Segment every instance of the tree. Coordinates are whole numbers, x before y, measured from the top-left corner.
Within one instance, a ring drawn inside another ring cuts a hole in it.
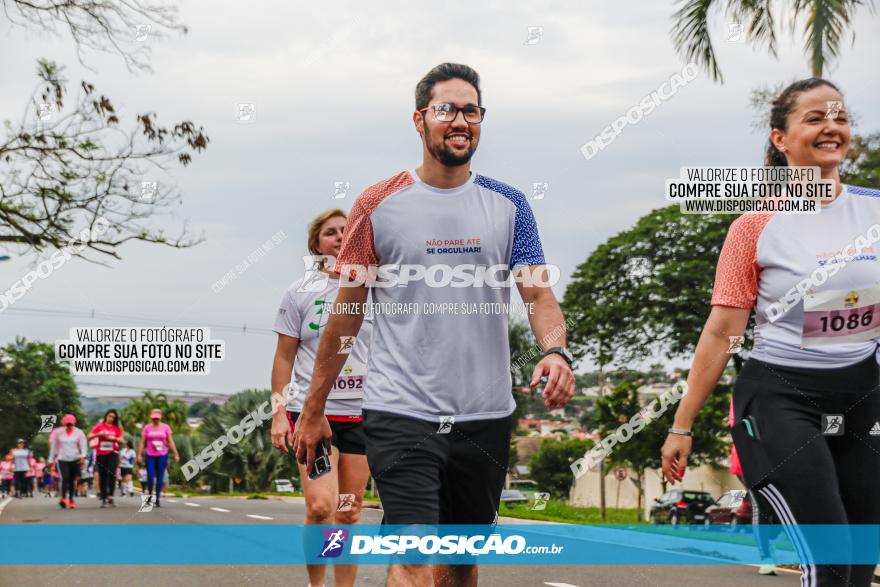
[[[203,128],[188,120],[162,126],[156,113],[148,111],[124,118],[106,95],[101,95],[91,83],[82,80],[72,107],[65,111],[67,85],[62,66],[47,60],[39,60],[37,74],[40,81],[19,123],[4,120],[5,136],[0,137],[0,242],[18,245],[21,254],[38,254],[48,249],[64,249],[74,256],[92,260],[86,253],[119,258],[117,248],[128,240],[140,240],[180,248],[196,245],[201,239],[187,235],[185,225],[179,236],[170,239],[163,231],[148,228],[143,221],[181,196],[164,172],[172,160],[188,166],[194,154],[206,149],[209,139]],[[174,6],[139,0],[71,0],[66,2],[3,0],[4,13],[13,25],[45,32],[66,28],[75,42],[78,56],[83,65],[86,50],[106,51],[121,56],[130,71],[149,71],[149,45],[134,42],[136,27],[147,27],[151,37],[161,37],[170,32],[186,32],[186,27],[177,21],[177,10]],[[105,229],[96,234],[96,225]]]
[[[571,463],[580,458],[592,447],[592,441],[572,439],[560,440],[549,438],[542,443],[540,448],[532,457],[530,461],[530,476],[538,485],[541,491],[549,492],[553,498],[567,500],[574,480],[571,468]]]
[[[215,488],[228,487],[230,478],[236,480],[235,485],[246,491],[263,491],[271,489],[273,480],[277,478],[291,478],[294,473],[291,457],[281,453],[273,447],[271,440],[271,421],[267,420],[256,427],[254,431],[235,444],[229,443],[218,458],[199,474]],[[219,414],[206,416],[198,436],[198,441],[192,449],[196,453],[219,437],[226,436],[229,429],[240,424],[244,418],[262,404],[270,400],[270,390],[246,390],[229,397],[221,408]]]
[[[120,413],[120,421],[125,431],[129,434],[135,435],[135,432],[141,430],[143,426],[151,421],[150,414],[153,409],[161,410],[163,416],[162,420],[172,428],[176,436],[180,434],[186,435],[190,433],[187,421],[187,407],[184,401],[178,400],[169,400],[166,394],[145,391],[141,398],[134,399],[128,402]]]
[[[610,238],[596,249],[575,271],[562,299],[565,314],[578,316],[568,333],[570,345],[578,356],[590,355],[600,364],[625,364],[653,357],[656,351],[664,352],[668,359],[693,353],[709,311],[716,263],[733,215],[681,215],[678,205],[655,209],[639,219],[635,226]],[[738,368],[742,358],[733,355]]]
[[[724,83],[709,30],[711,16],[719,10],[725,14],[728,22],[740,24],[749,40],[768,50],[773,57],[777,57],[776,21],[786,12],[792,34],[799,23],[803,23],[804,48],[814,77],[821,77],[826,65],[838,56],[842,40],[850,31],[856,9],[865,5],[873,9],[873,2],[860,0],[793,0],[778,3],[774,14],[774,3],[764,0],[679,0],[680,7],[675,13],[671,35],[676,49],[687,61],[696,63],[707,70],[713,80]]]
[[[841,180],[846,183],[859,186],[875,188],[880,188],[880,132],[866,135],[852,135],[850,148],[840,168]]]
[[[41,415],[56,415],[56,425],[60,425],[61,415],[71,413],[76,417],[80,428],[86,425],[75,382],[68,368],[55,360],[54,348],[48,344],[36,342],[28,342],[23,338],[17,338],[15,343],[11,343],[0,349],[0,437],[0,453],[12,447],[19,436],[29,441],[37,435],[41,427]]]
[[[208,400],[201,400],[196,402],[189,407],[188,414],[191,417],[201,417],[203,418],[209,415],[217,415],[220,410],[220,406]]]
[[[654,418],[653,414],[658,412],[663,403],[661,398],[652,399],[640,397],[638,393],[638,385],[632,382],[625,382],[616,386],[613,390],[597,401],[596,417],[599,422],[599,431],[602,439],[614,435],[621,425],[628,424],[636,414],[641,413],[646,423],[641,430],[630,435],[618,435],[618,440],[605,460],[606,469],[619,465],[632,469],[635,474],[631,479],[638,491],[638,510],[641,516],[644,488],[644,476],[647,469],[660,469],[660,450],[672,425],[676,406],[672,401],[668,401],[666,410],[658,417]],[[731,390],[728,385],[718,385],[695,420],[692,450],[689,460],[690,464],[710,463],[717,466],[723,462],[729,449],[729,431],[726,421]],[[657,402],[651,409],[647,409],[652,400]]]
[[[134,125],[123,125],[110,99],[98,93],[92,84],[83,81],[72,109],[63,114],[67,80],[63,76],[63,69],[54,63],[40,60],[38,70],[41,86],[31,101],[23,121],[17,125],[5,120],[6,135],[0,146],[0,242],[19,243],[26,251],[39,252],[49,248],[61,249],[73,241],[95,253],[119,258],[116,248],[130,240],[159,243],[178,248],[191,246],[200,242],[186,235],[168,239],[161,230],[153,231],[143,226],[143,220],[180,197],[175,188],[155,181],[155,191],[147,201],[142,196],[143,181],[155,178],[173,158],[187,166],[193,153],[205,149],[209,140],[202,128],[187,120],[167,127],[158,125],[155,113],[137,114]],[[100,219],[109,226],[101,233],[83,234],[83,227],[95,231]],[[58,117],[50,113],[48,121],[41,120],[40,110],[58,111]],[[76,251],[71,251],[75,256],[89,258]]]
[[[150,52],[149,46],[143,43],[131,44],[139,30],[154,38],[164,37],[171,32],[187,33],[187,27],[177,21],[177,10],[176,6],[138,0],[67,0],[63,2],[48,0],[2,0],[3,13],[14,26],[56,33],[59,26],[68,30],[76,46],[79,61],[87,66],[84,55],[88,50],[115,54],[122,58],[129,71],[152,71],[148,60]]]

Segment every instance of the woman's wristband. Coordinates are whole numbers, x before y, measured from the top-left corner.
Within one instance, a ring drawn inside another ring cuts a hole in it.
[[[673,427],[674,428],[669,428],[669,433],[683,436],[692,437],[693,435],[691,431],[689,430],[678,429]]]

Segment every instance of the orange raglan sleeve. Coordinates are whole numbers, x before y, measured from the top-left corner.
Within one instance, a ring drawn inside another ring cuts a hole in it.
[[[771,214],[746,214],[736,219],[731,225],[721,251],[717,265],[711,305],[741,308],[754,308],[757,299],[760,268],[757,259],[758,240],[764,228],[771,218]]]

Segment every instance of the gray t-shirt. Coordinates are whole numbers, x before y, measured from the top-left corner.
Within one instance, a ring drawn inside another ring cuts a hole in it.
[[[523,193],[503,183],[474,173],[466,183],[453,189],[439,189],[425,184],[414,172],[403,172],[364,191],[355,202],[346,224],[344,239],[335,270],[345,276],[356,274],[352,267],[408,265],[425,268],[426,278],[390,287],[371,287],[376,309],[368,369],[368,382],[363,407],[435,422],[450,416],[457,422],[508,417],[516,407],[512,396],[508,334],[508,311],[503,309],[510,300],[510,285],[497,285],[509,279],[513,266],[545,264],[535,220]],[[439,310],[437,304],[453,304],[454,312]],[[398,269],[395,275],[411,274],[410,269]]]
[[[285,293],[278,310],[273,328],[275,332],[298,339],[299,343],[288,393],[287,410],[300,412],[312,378],[320,337],[329,318],[332,304],[339,290],[339,279],[319,272],[311,272],[304,277],[295,281]],[[325,414],[339,416],[360,416],[362,400],[366,382],[366,367],[372,329],[372,316],[367,316],[364,321],[326,403]],[[339,342],[341,350],[344,341]]]
[[[30,468],[29,458],[31,455],[31,451],[26,448],[14,448],[12,452],[14,459],[14,466],[13,470],[16,472],[28,471]]]

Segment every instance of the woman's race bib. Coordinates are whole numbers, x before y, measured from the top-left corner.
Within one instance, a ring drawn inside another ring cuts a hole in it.
[[[110,441],[100,441],[99,444],[99,450],[104,451],[113,451],[114,449],[114,442]]]
[[[866,342],[880,336],[880,286],[858,290],[839,290],[805,294],[804,299],[804,317],[801,348],[810,348],[836,344]]]
[[[164,452],[165,444],[163,440],[153,440],[152,443],[154,450],[159,453]]]
[[[366,365],[356,360],[351,355],[349,360],[344,366],[340,374],[336,379],[329,395],[327,399],[357,399],[363,396],[366,372]]]

